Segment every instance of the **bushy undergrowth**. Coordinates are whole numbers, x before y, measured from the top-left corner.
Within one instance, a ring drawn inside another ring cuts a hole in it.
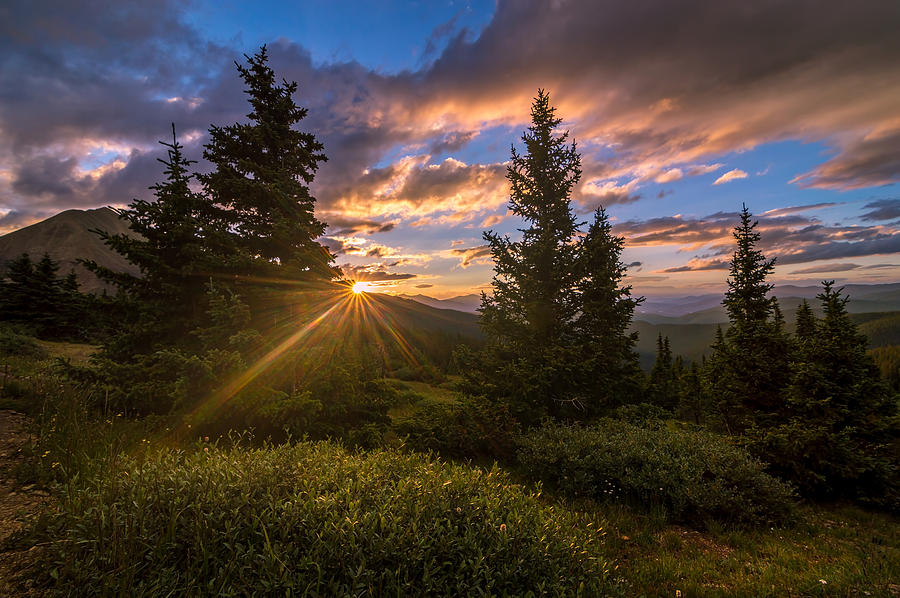
[[[520,442],[519,459],[526,473],[569,495],[627,502],[665,511],[666,517],[673,521],[703,526],[712,521],[728,525],[749,525],[788,522],[795,509],[790,486],[765,473],[762,463],[722,437],[704,431],[657,426],[652,428],[638,426],[617,420],[603,420],[591,426],[581,427],[549,424],[525,436]]]
[[[506,405],[491,403],[484,398],[459,395],[458,401],[446,402],[426,399],[417,404],[415,410],[394,420],[394,430],[406,443],[408,447],[422,451],[433,451],[447,457],[460,459],[483,458],[495,458],[511,460],[515,453],[514,442],[520,428]]]
[[[393,450],[356,455],[333,443],[321,442],[258,449],[205,447],[186,452],[164,450],[139,462],[133,458],[61,498],[60,510],[43,522],[41,533],[53,539],[48,549],[47,580],[56,594],[156,596],[293,595],[341,596],[492,595],[605,595],[615,590],[603,553],[604,533],[584,520],[546,505],[514,483],[501,471],[463,467]]]
[[[38,344],[34,338],[26,334],[21,330],[13,326],[0,324],[0,357],[17,356],[35,359],[43,359],[48,356],[47,352],[42,346]]]

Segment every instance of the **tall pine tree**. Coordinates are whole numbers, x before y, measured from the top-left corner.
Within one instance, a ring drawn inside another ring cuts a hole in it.
[[[320,162],[324,162],[323,146],[312,133],[299,131],[296,127],[307,115],[307,109],[299,107],[294,100],[297,83],[283,80],[279,83],[269,65],[266,45],[253,56],[245,56],[248,65],[235,64],[246,86],[245,92],[252,109],[247,115],[248,121],[222,127],[211,126],[203,155],[215,168],[209,173],[198,176],[208,197],[216,204],[224,208],[228,227],[233,232],[237,251],[229,259],[235,275],[260,280],[275,278],[287,282],[329,281],[340,274],[332,264],[334,258],[326,248],[315,240],[325,232],[325,225],[314,216],[315,200],[309,189]]]
[[[632,286],[625,283],[627,268],[620,258],[624,245],[624,239],[613,234],[611,224],[605,210],[601,207],[595,211],[594,218],[586,234],[577,244],[577,264],[581,277],[576,286],[579,311],[575,324],[578,345],[582,351],[580,393],[585,399],[589,411],[595,413],[620,403],[635,401],[641,390],[643,379],[635,346],[638,336],[636,332],[629,332],[635,308],[644,300],[631,295]]]
[[[522,137],[526,152],[521,154],[513,147],[507,175],[510,185],[509,209],[527,223],[518,242],[489,230],[485,234],[494,262],[493,295],[482,295],[481,322],[490,342],[468,373],[468,390],[506,400],[525,425],[537,422],[541,417],[586,418],[615,403],[623,387],[637,388],[637,355],[633,349],[636,338],[626,332],[637,300],[630,297],[630,287],[623,283],[626,268],[619,259],[623,239],[614,236],[604,210],[600,209],[583,239],[570,205],[572,193],[581,176],[581,158],[567,132],[557,133],[561,121],[544,90],[539,90],[531,109],[532,124]]]
[[[773,285],[766,280],[774,268],[775,259],[767,260],[757,246],[761,236],[756,230],[757,224],[747,207],[743,205],[739,225],[732,231],[737,245],[730,264],[730,275],[727,281],[728,288],[723,301],[731,324],[721,342],[716,343],[707,366],[716,370],[709,377],[713,382],[712,390],[720,423],[725,430],[734,433],[740,432],[749,427],[779,416],[781,405],[781,392],[786,384],[788,373],[789,342],[776,300],[767,296]]]

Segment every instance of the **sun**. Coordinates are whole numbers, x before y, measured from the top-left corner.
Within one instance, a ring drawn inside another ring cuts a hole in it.
[[[368,285],[363,282],[355,282],[351,289],[354,294],[360,294],[366,292],[368,289]]]

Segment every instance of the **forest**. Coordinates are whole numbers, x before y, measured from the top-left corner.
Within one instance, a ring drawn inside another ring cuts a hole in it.
[[[700,360],[673,354],[669,338],[659,334],[653,369],[642,370],[632,323],[643,298],[634,294],[621,256],[625,245],[602,206],[583,223],[571,203],[582,174],[581,156],[544,89],[532,100],[530,125],[513,147],[507,168],[510,211],[524,223],[520,237],[484,231],[494,270],[490,291],[482,294],[478,330],[453,319],[436,320],[399,299],[359,290],[320,241],[327,224],[317,219],[310,184],[327,155],[314,133],[301,130],[308,111],[296,103],[297,83],[277,78],[264,47],[236,65],[248,102],[247,121],[211,127],[202,157],[211,169],[195,172],[198,156],[186,156],[173,124],[152,200],[136,200],[116,212],[130,233],[93,232],[140,273],[122,273],[86,258],[81,264],[105,282],[109,292],[88,293],[48,255],[23,255],[7,264],[0,279],[0,408],[26,414],[28,439],[10,470],[16,488],[36,488],[44,496],[0,542],[0,574],[11,595],[571,596],[666,596],[896,595],[900,590],[900,348],[870,348],[841,288],[826,279],[815,302],[803,301],[790,323],[771,292],[776,256],[763,255],[757,223],[745,204],[735,224],[723,305],[729,318]]]

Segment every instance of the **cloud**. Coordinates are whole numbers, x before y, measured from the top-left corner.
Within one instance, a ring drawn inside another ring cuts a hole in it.
[[[718,163],[706,165],[707,164],[691,165],[687,170],[687,176],[700,176],[714,172],[722,168],[725,165]]]
[[[489,245],[483,245],[475,247],[454,249],[450,249],[450,254],[461,259],[460,265],[463,269],[474,263],[488,263],[491,255],[491,249]]]
[[[677,181],[682,179],[684,175],[682,170],[679,168],[673,168],[662,173],[656,176],[654,180],[658,183],[662,184]]]
[[[900,154],[895,150],[900,144],[900,127],[893,130],[865,136],[848,144],[841,153],[809,172],[796,177],[792,181],[802,187],[844,190],[886,185],[897,181],[900,177]]]
[[[734,180],[743,179],[748,178],[748,174],[744,171],[739,169],[734,169],[725,173],[719,177],[714,181],[713,185],[718,185],[730,182]]]
[[[425,283],[421,284],[414,285],[414,288],[418,289],[422,289],[431,288],[435,285],[432,284]]]
[[[488,216],[481,222],[480,226],[483,228],[488,228],[497,224],[503,221],[509,214],[505,213],[506,214],[493,214]]]
[[[396,273],[388,272],[383,264],[378,263],[367,265],[357,266],[349,264],[342,264],[340,267],[347,279],[364,282],[393,282],[412,279],[417,277],[417,274],[405,273]]]
[[[900,230],[879,225],[827,225],[815,218],[797,213],[759,216],[757,230],[761,236],[758,248],[768,257],[776,257],[778,265],[794,264],[825,260],[900,253]],[[718,269],[725,268],[734,250],[733,228],[739,221],[738,213],[718,212],[701,218],[689,218],[676,216],[618,222],[614,226],[614,232],[625,237],[628,247],[673,246],[679,252],[692,252],[696,254],[685,264],[662,270],[669,273]]]
[[[661,272],[668,273],[675,273],[695,271],[721,270],[725,269],[729,269],[729,262],[721,259],[707,260],[692,259],[686,264],[682,266],[668,268],[661,270]]]
[[[506,201],[503,164],[431,163],[494,128],[527,125],[529,101],[538,87],[550,88],[553,100],[585,154],[585,184],[578,199],[585,208],[638,201],[641,185],[658,177],[699,176],[718,170],[717,156],[787,139],[823,143],[832,157],[793,180],[803,187],[854,189],[900,181],[896,98],[900,96],[900,24],[895,0],[871,0],[861,4],[835,0],[686,2],[673,11],[665,0],[647,2],[499,0],[491,23],[475,38],[448,25],[433,32],[429,58],[418,71],[385,74],[352,62],[315,63],[305,47],[284,39],[269,45],[277,74],[300,82],[298,101],[310,111],[300,127],[321,137],[330,160],[319,169],[313,188],[325,220],[450,223],[479,221]],[[175,121],[190,158],[199,158],[208,125],[243,121],[247,108],[232,62],[245,48],[210,41],[185,17],[183,2],[118,2],[114,11],[101,3],[12,1],[5,4],[0,26],[0,124],[5,146],[0,149],[0,171],[12,173],[0,182],[0,209],[26,214],[25,219],[64,208],[119,204],[150,195],[146,188],[161,177],[158,140]],[[334,231],[371,232],[333,223]],[[119,161],[122,168],[100,170]]]
[[[891,220],[900,218],[900,199],[883,199],[867,203],[864,207],[870,211],[862,215],[861,218],[864,221],[878,221]]]
[[[835,263],[831,264],[824,264],[796,270],[792,271],[791,274],[807,274],[822,273],[843,272],[858,269],[862,266],[858,264],[852,263]]]
[[[791,206],[773,209],[763,212],[761,216],[768,217],[776,217],[820,209],[841,205],[839,202],[824,202],[814,204],[799,206]]]
[[[346,218],[339,214],[325,214],[329,229],[336,229],[333,234],[338,235],[353,235],[362,234],[371,235],[377,233],[389,232],[395,228],[398,223],[394,221],[382,222],[364,219],[354,219]]]

